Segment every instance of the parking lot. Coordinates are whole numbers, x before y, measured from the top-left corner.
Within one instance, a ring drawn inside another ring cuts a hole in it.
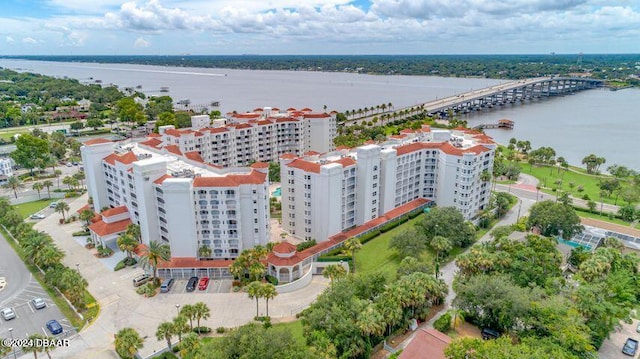
[[[636,332],[637,327],[640,322],[634,319],[632,324],[621,322],[619,328],[610,333],[609,338],[606,338],[603,343],[598,352],[599,358],[603,359],[626,358],[631,358],[633,357],[622,354],[622,349],[627,338],[631,338],[640,341],[640,333]],[[638,358],[637,354],[632,358]]]
[[[32,334],[40,334],[46,336],[52,336],[45,326],[46,322],[53,319],[57,320],[63,328],[63,333],[58,337],[67,337],[75,333],[75,329],[64,316],[55,304],[35,279],[32,278],[24,290],[12,299],[7,302],[2,304],[2,308],[12,308],[16,314],[16,318],[6,321],[0,317],[0,337],[5,338],[10,338],[12,334],[15,339],[27,337]],[[36,309],[31,302],[32,299],[38,297],[43,298],[47,307],[40,309]],[[12,327],[12,333],[8,331]]]
[[[175,280],[172,289],[167,293],[161,293],[158,295],[165,295],[170,293],[175,294],[183,294],[185,293],[197,295],[197,294],[218,293],[230,293],[232,285],[232,280],[226,279],[221,280],[221,279],[210,280],[206,290],[199,290],[198,285],[196,285],[195,291],[191,292],[187,292],[186,287],[188,279],[178,279],[180,280]]]

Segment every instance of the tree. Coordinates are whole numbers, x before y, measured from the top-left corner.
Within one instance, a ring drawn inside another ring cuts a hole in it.
[[[45,159],[49,154],[50,150],[48,141],[44,139],[30,135],[25,133],[26,134],[21,134],[15,142],[16,148],[10,155],[13,160],[19,165],[30,170],[32,176],[33,174],[33,170],[36,166],[39,160]]]
[[[347,272],[345,268],[341,265],[339,264],[332,264],[330,265],[329,265],[324,268],[322,273],[325,278],[329,278],[330,280],[331,285],[333,285],[334,280],[337,280],[345,276],[346,276]]]
[[[203,302],[198,302],[193,305],[193,313],[197,323],[197,327],[200,328],[200,320],[203,319],[205,320],[209,318],[211,314],[211,311],[209,307]]]
[[[131,236],[139,243],[140,243],[142,238],[141,233],[140,225],[132,223],[128,225],[125,233]]]
[[[118,246],[122,251],[126,252],[127,258],[132,259],[132,254],[135,250],[139,243],[130,235],[125,233],[123,234],[122,234],[118,237],[116,242]]]
[[[76,132],[84,128],[84,123],[80,121],[75,121],[70,124],[70,129],[76,131]]]
[[[266,315],[268,318],[269,314],[269,305],[268,307],[269,300],[275,298],[278,294],[278,293],[274,285],[270,283],[263,283],[260,292],[260,296],[266,299]]]
[[[39,345],[38,345],[37,341],[43,339],[43,336],[40,334],[32,334],[27,337],[29,345],[23,346],[22,347],[22,351],[26,353],[32,353],[34,354],[34,358],[37,359],[37,353],[39,352],[43,352],[44,350],[43,346]]]
[[[185,358],[194,355],[198,350],[200,345],[200,341],[196,333],[189,333],[185,335],[184,340],[180,344],[180,357]]]
[[[60,176],[62,175],[62,171],[60,170],[54,170],[54,175],[57,179],[57,186],[60,187]]]
[[[182,335],[191,331],[191,329],[188,323],[188,318],[183,315],[177,315],[179,316],[173,318],[173,333],[177,335],[178,335],[179,342],[182,342]]]
[[[429,273],[434,273],[434,268],[430,265],[421,261],[416,258],[411,256],[406,256],[408,257],[403,258],[397,270],[397,278],[416,272]]]
[[[32,189],[37,191],[39,200],[41,198],[40,195],[41,190],[44,188],[43,184],[40,182],[36,182],[32,185]]]
[[[24,188],[24,185],[22,181],[18,176],[12,176],[8,178],[7,183],[2,187],[10,189],[13,191],[15,198],[17,198],[17,194],[18,190]]]
[[[440,259],[441,255],[445,255],[453,248],[452,245],[451,240],[445,237],[441,236],[434,236],[430,242],[430,247],[435,251],[436,255],[436,260]]]
[[[389,248],[397,251],[400,258],[404,258],[408,256],[419,257],[426,249],[426,245],[427,239],[423,232],[414,227],[407,230],[393,237],[389,243]]]
[[[127,327],[117,332],[115,336],[115,345],[116,351],[120,357],[124,359],[129,358],[134,358],[136,352],[143,347],[143,340],[135,329]]]
[[[188,304],[184,304],[180,310],[180,315],[183,316],[189,320],[189,326],[192,331],[193,329],[193,320],[195,320],[196,314],[195,316],[196,312],[194,305]]]
[[[531,207],[530,214],[527,220],[527,226],[530,228],[537,227],[542,235],[547,236],[554,236],[561,235],[562,238],[569,239],[584,229],[580,223],[580,219],[573,208],[567,205],[560,203],[556,203],[547,200],[535,204]]]
[[[495,214],[496,218],[502,218],[508,211],[511,205],[511,202],[513,197],[509,194],[504,192],[495,193],[493,202],[495,206]]]
[[[587,205],[589,209],[592,213],[595,213],[595,210],[597,206],[597,203],[595,201],[591,200],[590,199],[587,203]]]
[[[172,345],[171,341],[173,337],[174,333],[174,324],[171,322],[162,322],[158,327],[156,333],[157,340],[165,340],[170,350],[172,349]]]
[[[352,259],[353,272],[355,272],[355,267],[356,265],[355,260],[355,256],[356,252],[360,250],[362,247],[362,245],[359,238],[353,237],[351,237],[344,242],[344,247],[346,252]]]
[[[140,262],[144,268],[152,267],[153,273],[153,277],[157,279],[157,269],[158,263],[163,262],[169,261],[171,258],[170,248],[169,245],[155,241],[150,241],[149,246],[144,248],[141,255]]]
[[[631,205],[626,205],[628,206],[621,207],[619,208],[618,213],[621,217],[622,219],[626,221],[631,222],[637,217],[637,215],[635,207]]]
[[[48,194],[48,198],[51,198],[50,189],[53,185],[52,181],[48,180],[46,180],[42,182],[43,188],[44,186],[47,190]]]
[[[280,182],[280,162],[276,161],[271,161],[273,162],[269,162],[269,180],[273,182]]]
[[[587,173],[593,174],[598,173],[599,167],[606,162],[605,158],[601,157],[597,157],[595,154],[591,154],[583,158],[581,163],[585,165],[587,170]]]
[[[253,281],[246,286],[245,289],[249,298],[251,299],[255,299],[256,301],[256,317],[260,316],[259,315],[258,301],[262,294],[261,287],[262,289],[262,283],[258,281]]]
[[[79,217],[82,222],[83,222],[83,226],[85,229],[91,224],[91,220],[93,219],[95,215],[93,211],[89,209],[84,209],[84,210],[80,212]]]
[[[95,118],[91,118],[86,121],[87,127],[91,127],[94,129],[92,130],[97,130],[103,125],[103,121],[99,119]]]
[[[61,200],[56,203],[55,212],[60,213],[62,216],[63,221],[66,221],[65,212],[67,212],[70,210],[69,205],[65,202]]]
[[[136,102],[132,97],[126,97],[121,99],[116,103],[115,110],[116,113],[121,122],[127,122],[131,124],[135,123],[141,125],[146,122],[146,118],[142,110],[142,106]]]
[[[428,241],[432,240],[435,236],[442,236],[450,239],[453,246],[462,247],[468,247],[475,239],[475,228],[471,223],[466,221],[460,212],[454,207],[437,207],[432,209],[426,214],[424,219],[420,224],[423,229]]]

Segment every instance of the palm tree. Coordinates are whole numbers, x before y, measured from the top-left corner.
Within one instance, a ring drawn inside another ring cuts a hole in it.
[[[84,172],[78,172],[74,174],[73,174],[72,178],[79,182],[81,187],[84,187],[84,182],[83,182],[86,177],[85,176]]]
[[[74,182],[78,182],[71,176],[66,176],[61,182],[69,187],[69,190],[71,190],[74,183]]]
[[[140,262],[145,268],[152,267],[153,271],[153,277],[157,279],[157,267],[159,262],[169,261],[171,257],[170,249],[169,245],[161,243],[157,241],[151,241],[148,247],[144,248],[143,252],[141,256]]]
[[[18,176],[12,176],[8,178],[7,183],[2,187],[6,188],[11,189],[14,193],[15,198],[17,198],[17,191],[20,189],[24,188],[24,185],[22,181]]]
[[[32,186],[32,189],[37,191],[39,199],[41,199],[40,194],[41,194],[41,190],[44,188],[43,184],[39,182],[35,182]]]
[[[188,324],[188,320],[185,316],[181,315],[179,315],[173,319],[173,333],[177,335],[178,335],[179,342],[182,342],[182,334],[190,332],[190,328]]]
[[[59,170],[54,170],[54,175],[57,179],[57,186],[59,189],[60,185],[60,176],[62,175],[62,171],[58,169]]]
[[[91,223],[91,221],[93,218],[95,216],[93,211],[89,209],[84,209],[79,215],[80,220],[83,221],[83,225],[85,228],[86,229]]]
[[[24,251],[26,256],[33,264],[38,263],[43,250],[47,246],[52,245],[52,241],[51,238],[40,233],[36,232],[36,234],[23,239],[20,244]]]
[[[43,187],[45,187],[47,189],[48,193],[48,197],[51,198],[50,189],[53,185],[53,184],[50,180],[46,180],[42,182]]]
[[[278,293],[275,287],[272,283],[265,283],[262,285],[261,292],[261,296],[266,299],[266,315],[268,318],[269,314],[269,305],[268,307],[269,300],[275,298],[278,294]]]
[[[34,263],[44,270],[52,267],[61,262],[64,257],[64,252],[61,251],[57,246],[53,244],[49,244],[42,249],[38,256],[38,260]]]
[[[50,352],[56,348],[52,346],[45,346],[44,345],[43,350],[49,359],[51,359],[51,357]],[[49,336],[45,338],[49,340],[51,340],[50,341],[54,339],[53,337],[49,337]]]
[[[449,252],[452,248],[452,244],[450,239],[442,236],[435,236],[431,241],[430,245],[432,248],[436,253],[436,260],[440,259],[441,254],[445,254]]]
[[[211,256],[212,252],[211,247],[203,244],[204,245],[201,245],[198,251],[200,258],[208,258]]]
[[[366,309],[360,312],[357,319],[357,324],[361,331],[366,335],[368,340],[370,340],[371,336],[375,337],[380,336],[384,333],[385,326],[382,314],[377,310],[373,304],[369,304]]]
[[[30,343],[30,345],[22,347],[22,351],[26,353],[30,352],[34,354],[34,358],[37,359],[37,353],[43,351],[43,347],[39,345],[36,344],[36,341],[43,338],[43,336],[39,334],[33,334],[28,337],[28,343]]]
[[[193,307],[194,313],[198,329],[200,326],[200,320],[202,319],[206,320],[210,317],[211,311],[209,307],[203,302],[198,302],[193,305]]]
[[[193,355],[198,349],[200,345],[200,341],[196,333],[190,333],[185,336],[184,341],[180,345],[180,356],[183,358]]]
[[[139,243],[130,235],[129,235],[125,233],[119,236],[117,240],[117,244],[118,246],[121,250],[126,252],[128,258],[132,260],[132,252],[135,250]]]
[[[126,234],[131,235],[139,244],[141,241],[141,230],[139,225],[135,224],[129,224],[126,230]]]
[[[170,350],[172,349],[172,345],[171,341],[174,334],[174,324],[171,322],[162,322],[158,327],[156,332],[156,336],[158,340],[166,340],[168,346]]]
[[[356,264],[355,261],[355,256],[356,252],[362,248],[362,245],[359,239],[355,237],[351,237],[345,241],[344,246],[347,253],[352,257],[352,263],[354,273]]]
[[[262,283],[258,281],[253,281],[246,286],[245,289],[250,299],[255,299],[256,301],[256,316],[257,318],[259,314],[258,309],[258,301],[262,294],[261,287],[262,289]]]
[[[55,212],[60,213],[62,216],[63,221],[66,221],[65,212],[68,212],[70,208],[69,209],[69,205],[65,202],[61,200],[59,201],[58,201],[55,208]]]
[[[121,358],[133,358],[136,352],[143,347],[143,340],[135,329],[131,328],[125,328],[117,332],[115,336],[115,347],[116,351]]]
[[[331,286],[333,285],[334,281],[345,276],[347,274],[346,270],[342,265],[338,264],[332,264],[325,267],[322,273],[325,278],[329,278],[330,280]]]
[[[189,325],[191,330],[193,330],[193,320],[195,319],[195,315],[196,313],[194,305],[186,304],[185,306],[184,304],[180,310],[180,314],[189,320]]]

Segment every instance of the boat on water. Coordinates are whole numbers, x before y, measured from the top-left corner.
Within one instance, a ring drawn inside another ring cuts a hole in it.
[[[169,92],[169,87],[164,86],[166,87],[161,87],[160,90],[160,92]]]

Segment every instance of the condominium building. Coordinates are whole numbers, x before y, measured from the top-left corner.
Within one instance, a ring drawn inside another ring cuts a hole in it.
[[[159,145],[175,145],[182,153],[193,152],[198,153],[205,162],[225,167],[245,166],[255,161],[267,162],[277,161],[279,156],[286,153],[301,155],[309,151],[326,152],[333,150],[333,139],[336,134],[336,114],[312,113],[311,109],[296,110],[292,108],[282,112],[275,108],[266,107],[245,113],[228,113],[225,119],[211,121],[207,115],[193,116],[191,129],[176,129],[172,126],[162,126],[157,137]]]
[[[99,243],[115,240],[130,222],[140,225],[143,243],[148,245],[150,241],[162,241],[170,245],[172,257],[179,258],[224,260],[234,258],[243,250],[259,244],[265,245],[269,238],[268,168],[257,166],[250,168],[230,167],[224,168],[206,163],[196,151],[182,153],[175,145],[159,146],[156,139],[138,143],[116,143],[103,139],[96,139],[85,142],[81,150],[89,193],[93,202],[93,209],[103,216],[89,227],[93,238]]]
[[[495,144],[491,138],[477,131],[460,128],[453,130],[438,130],[425,126],[418,131],[405,130],[381,144],[369,143],[356,148],[342,148],[322,154],[309,154],[302,156],[287,154],[281,156],[282,226],[292,235],[300,239],[323,241],[336,234],[375,219],[396,208],[420,198],[435,202],[438,206],[454,206],[468,219],[472,219],[489,204],[490,196],[489,184],[481,175],[492,170]]]

